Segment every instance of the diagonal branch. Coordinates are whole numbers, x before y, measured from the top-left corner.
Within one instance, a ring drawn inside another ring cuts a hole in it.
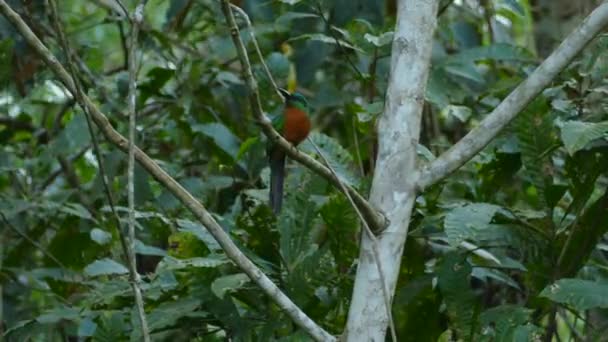
[[[447,151],[426,167],[421,170],[418,186],[419,190],[423,190],[443,179],[463,165],[479,152],[545,88],[572,60],[586,45],[608,25],[608,3],[604,3],[595,9],[559,46],[531,75],[505,98],[481,123]]]
[[[320,327],[313,321],[296,305],[249,259],[241,252],[229,236],[206,209],[186,190],[174,179],[170,176],[153,160],[135,145],[134,152],[136,161],[154,178],[182,203],[213,236],[229,258],[240,268],[281,308],[290,316],[295,323],[311,335],[317,341],[336,341],[335,337],[331,335]],[[42,43],[22,19],[4,0],[0,0],[0,11],[14,26],[32,48],[37,52],[47,65],[72,94],[76,93],[74,81],[52,53]],[[128,151],[128,141],[112,127],[108,119],[95,105],[89,97],[84,94],[78,100],[82,106],[86,107],[95,122],[106,138],[124,152]]]
[[[341,191],[344,191],[340,184],[339,178],[335,175],[326,167],[311,157],[301,152],[281,136],[273,127],[270,121],[264,114],[258,89],[258,86],[252,72],[248,56],[232,11],[228,0],[221,0],[222,9],[226,18],[237,53],[243,69],[242,71],[247,85],[249,89],[251,106],[254,116],[266,136],[272,141],[283,149],[289,157],[301,163],[306,167],[329,181]],[[362,213],[374,232],[378,233],[384,230],[388,223],[384,215],[376,209],[352,187],[345,185],[346,189]]]

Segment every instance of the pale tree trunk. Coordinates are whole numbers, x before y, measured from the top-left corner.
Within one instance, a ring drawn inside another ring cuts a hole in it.
[[[386,286],[391,300],[394,293],[412,209],[415,200],[417,175],[416,162],[416,147],[419,139],[421,116],[424,100],[424,96],[430,65],[433,35],[435,29],[438,0],[402,0],[398,1],[397,20],[392,48],[391,68],[384,112],[378,122],[378,154],[370,198],[372,205],[381,210],[390,221],[390,225],[377,239],[377,248]],[[352,300],[344,337],[348,341],[384,341],[389,320],[382,289],[382,283],[373,251],[373,242],[368,235],[363,234]]]

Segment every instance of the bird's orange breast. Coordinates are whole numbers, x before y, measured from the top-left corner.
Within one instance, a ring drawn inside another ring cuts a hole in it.
[[[303,111],[297,108],[290,107],[285,109],[285,122],[283,134],[286,140],[290,142],[295,145],[299,144],[302,141],[307,137],[310,131],[311,125],[310,120],[307,114]]]

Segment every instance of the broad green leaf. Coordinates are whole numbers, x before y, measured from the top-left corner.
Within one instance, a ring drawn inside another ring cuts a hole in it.
[[[450,326],[454,328],[458,331],[460,337],[467,341],[471,336],[471,329],[475,318],[476,312],[475,307],[478,303],[470,287],[470,281],[471,267],[464,257],[455,253],[445,255],[438,268],[437,272],[439,288],[446,304],[446,311],[447,315],[450,320]]]
[[[306,40],[317,41],[329,44],[333,44],[342,46],[344,48],[355,50],[363,53],[363,50],[343,40],[339,39],[319,33],[314,33],[312,34],[305,34],[289,39],[288,41]]]
[[[96,221],[91,215],[85,207],[78,203],[68,203],[58,208],[62,211],[68,214],[76,216],[84,219]]]
[[[529,324],[533,310],[516,305],[502,305],[487,310],[480,315],[481,333],[485,341],[507,342],[508,341],[530,341],[535,339],[530,339],[533,331],[528,332],[528,328],[526,328]],[[524,340],[520,339],[524,336],[529,339]]]
[[[128,269],[124,266],[111,259],[105,258],[106,259],[97,260],[90,264],[86,266],[84,270],[86,275],[91,276],[107,275],[118,274],[124,274],[128,273]]]
[[[92,317],[87,317],[82,320],[81,320],[79,325],[78,328],[77,333],[79,337],[88,337],[93,336],[97,328],[97,324],[90,318]]]
[[[79,320],[80,316],[80,310],[76,308],[71,307],[59,306],[61,307],[54,308],[37,317],[36,320],[40,323],[57,323],[62,320],[66,320],[73,321]]]
[[[337,140],[324,134],[318,132],[314,132],[309,135],[309,139],[317,146],[329,164],[334,170],[340,179],[345,183],[350,185],[354,185],[358,184],[359,180],[358,176],[354,173],[354,166],[353,159],[349,152],[341,146]],[[317,155],[317,151],[307,139],[299,146],[302,150],[310,154]],[[326,163],[322,158],[318,157],[316,158],[324,164]]]
[[[565,304],[572,306],[578,310],[584,311],[593,308],[608,308],[608,283],[602,282],[597,282],[581,279],[572,278],[568,279],[563,279],[559,280],[545,288],[540,294],[540,296],[548,298],[555,302]]]
[[[201,300],[199,299],[188,296],[188,297],[178,299],[177,301],[169,301],[163,303],[150,312],[147,316],[150,331],[157,331],[164,328],[175,325],[180,318],[191,316],[201,304]],[[141,335],[140,331],[137,331],[137,338]]]
[[[393,33],[394,32],[390,31],[389,32],[385,32],[378,36],[370,35],[372,34],[367,33],[364,35],[364,39],[368,42],[372,44],[377,47],[381,47],[387,45],[391,43],[393,38]]]
[[[101,245],[104,245],[111,241],[112,237],[113,236],[109,233],[103,230],[98,228],[94,228],[89,233],[92,240]]]
[[[146,255],[163,256],[167,255],[166,251],[161,249],[157,247],[146,245],[142,242],[140,240],[136,240],[135,243],[135,252],[142,255]]]
[[[357,111],[357,117],[358,121],[362,123],[367,122],[374,120],[377,116],[381,114],[384,108],[384,101],[375,101],[377,102],[363,104],[361,107],[362,111]]]
[[[595,140],[608,136],[608,121],[596,123],[576,121],[566,121],[561,128],[561,137],[565,147],[569,154],[572,155],[578,151],[583,149],[590,143]]]
[[[553,124],[555,112],[551,110],[547,101],[544,97],[539,97],[530,104],[527,107],[518,117],[515,122],[515,127],[521,153],[521,159],[524,167],[523,171],[527,178],[534,187],[530,188],[536,192],[529,195],[537,208],[541,208],[555,205],[555,200],[551,195],[550,187],[552,183],[552,178],[551,173],[552,163],[549,152],[557,145],[555,128]]]
[[[526,62],[533,61],[533,55],[525,49],[521,47],[504,43],[498,43],[492,45],[476,47],[468,49],[449,57],[448,61],[453,62],[457,61],[461,63],[472,63],[479,60],[488,59],[502,61],[524,61]]]
[[[176,220],[180,232],[186,232],[191,233],[195,236],[207,246],[210,250],[214,251],[221,250],[220,246],[213,236],[208,232],[208,230],[198,223],[196,222],[184,219]]]
[[[280,2],[290,5],[294,5],[302,1],[303,0],[279,0]]]
[[[518,0],[502,0],[502,6],[506,7],[510,9],[515,13],[521,16],[525,16],[525,11],[523,7]]]
[[[501,207],[492,204],[484,203],[474,203],[453,209],[445,216],[444,226],[448,241],[453,246],[459,246],[462,241],[469,239],[475,239],[478,231],[487,228],[494,215]]]
[[[236,160],[239,151],[240,141],[225,125],[218,123],[210,123],[208,124],[196,124],[192,126],[192,130],[203,134],[207,136],[213,140],[215,144],[219,147],[231,157]]]
[[[481,85],[485,83],[483,76],[476,66],[470,63],[457,63],[451,62],[451,63],[443,65],[443,67],[447,73],[456,76],[460,77],[473,82],[477,84]]]
[[[187,259],[178,259],[168,256],[163,259],[164,266],[170,270],[177,270],[181,269],[194,267],[195,268],[213,268],[229,263],[229,261],[226,257],[218,255],[212,255],[214,256],[202,257],[198,257]]]
[[[469,107],[458,105],[449,105],[445,107],[441,110],[441,115],[445,117],[452,116],[456,117],[459,121],[464,123],[465,122],[471,117],[473,113],[471,109]]]
[[[213,281],[211,285],[211,289],[216,296],[223,299],[225,294],[241,288],[251,280],[246,274],[242,273],[238,273],[217,278]]]

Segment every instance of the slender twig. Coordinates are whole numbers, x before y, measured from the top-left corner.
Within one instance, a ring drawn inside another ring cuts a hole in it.
[[[239,249],[224,230],[202,204],[195,199],[187,190],[166,172],[151,158],[135,145],[135,158],[142,167],[184,205],[209,232],[213,236],[229,258],[244,272],[299,326],[310,334],[317,341],[336,341],[335,337],[324,330],[313,321],[275,285],[269,277],[265,274],[249,259]],[[76,94],[76,88],[74,80],[57,59],[37,37],[19,15],[4,0],[0,0],[0,11],[24,38],[27,43],[36,51],[49,68],[72,94]],[[108,140],[125,153],[128,149],[128,140],[115,130],[110,123],[106,115],[105,116],[87,95],[83,94],[78,99],[79,103],[90,111],[91,117]]]
[[[389,318],[389,326],[391,333],[392,340],[396,342],[397,340],[396,332],[392,314],[392,309],[391,300],[389,296],[389,290],[387,287],[383,270],[380,261],[380,256],[378,250],[378,242],[364,217],[359,209],[346,189],[344,183],[339,181],[345,195],[361,220],[365,231],[372,243],[372,255],[375,263],[378,269],[387,313],[387,317]],[[337,174],[316,144],[309,137],[308,139],[309,143],[313,146],[319,156],[332,173],[338,178]]]
[[[149,331],[145,315],[142,292],[141,294],[139,273],[137,273],[135,253],[134,252],[134,235],[129,233],[129,242],[126,238],[121,228],[120,221],[114,210],[116,221],[116,226],[119,232],[122,247],[129,266],[129,272],[140,324],[143,339],[147,342],[150,341]],[[62,28],[61,18],[59,17],[55,0],[49,0],[51,11],[59,40],[64,51],[73,82],[74,82],[74,88],[77,100],[81,105],[85,114],[89,131],[94,144],[99,165],[101,169],[103,163],[101,158],[87,107],[82,105],[83,99],[85,96],[77,76],[72,58],[72,53]],[[111,207],[114,208],[109,190],[106,183],[106,193],[110,202]],[[143,9],[139,9],[142,3],[137,8],[143,16]],[[128,230],[131,233],[131,225]],[[130,225],[133,221],[129,220]],[[131,184],[133,180],[130,178]]]
[[[227,20],[236,49],[243,68],[242,73],[250,92],[250,102],[253,114],[264,133],[271,141],[285,151],[290,158],[299,162],[317,174],[328,180],[342,191],[344,191],[340,185],[340,180],[325,166],[306,154],[301,152],[279,134],[273,127],[269,119],[265,116],[262,106],[257,83],[253,75],[247,52],[243,42],[240,36],[240,32],[228,1],[222,0],[222,9]],[[353,188],[345,184],[344,186],[351,196],[376,234],[380,233],[387,227],[388,223],[384,215],[377,210]]]
[[[351,120],[353,133],[353,138],[355,146],[355,151],[357,158],[357,163],[360,171],[360,175],[363,176],[365,175],[365,172],[362,158],[360,150],[360,145],[358,137],[354,114]]]
[[[137,310],[141,327],[142,336],[145,342],[150,342],[150,337],[149,330],[145,314],[143,298],[140,287],[141,279],[137,271],[135,248],[135,206],[134,191],[135,141],[136,110],[137,72],[138,65],[137,60],[137,41],[140,28],[144,19],[144,10],[147,0],[140,0],[136,7],[131,20],[131,25],[130,44],[128,50],[128,71],[129,77],[128,102],[129,127],[128,162],[127,174],[128,182],[128,231],[129,245],[128,245],[130,273],[133,290],[135,295]]]
[[[60,167],[51,172],[47,178],[41,183],[42,184],[35,189],[38,192],[44,191],[48,186],[52,184],[57,177],[65,170],[60,164]],[[89,150],[91,146],[87,145],[74,155],[66,158],[67,163],[72,163],[81,157]]]
[[[340,51],[344,56],[348,63],[357,74],[361,80],[366,79],[362,73],[351,59],[343,45],[341,44],[339,39],[333,31],[332,26],[329,21],[324,15],[322,6],[320,1],[316,1],[316,8],[317,14],[322,20],[327,27],[329,33],[334,39],[337,46]]]
[[[265,71],[268,78],[272,84],[275,91],[284,102],[286,100],[283,95],[280,91],[268,67],[265,62],[264,57],[259,47],[251,21],[246,13],[239,7],[235,5],[231,4],[231,8],[237,12],[245,21],[249,31],[250,36],[256,50],[256,52]]]
[[[570,320],[566,312],[563,308],[559,308],[561,309],[558,309],[558,313],[571,331],[571,334],[570,339],[574,338],[577,341],[582,341],[584,340],[584,336],[582,336],[581,332],[579,332],[576,326],[578,318],[576,315],[574,318],[574,322],[570,322]]]
[[[437,17],[440,17],[449,7],[454,1],[455,0],[449,0],[444,2],[446,3],[438,10]]]
[[[53,255],[41,245],[28,236],[27,234],[16,227],[9,221],[2,211],[0,211],[0,216],[5,225],[15,232],[43,253],[47,257],[64,270],[67,269],[63,263],[61,262]]]

